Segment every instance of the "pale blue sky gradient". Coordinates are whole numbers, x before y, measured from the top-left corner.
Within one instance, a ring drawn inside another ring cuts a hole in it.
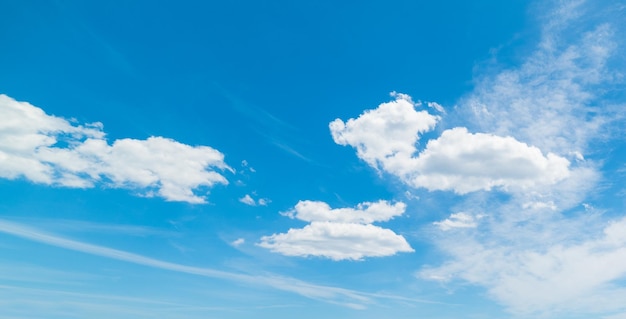
[[[346,1],[235,1],[103,1],[0,1],[0,318],[436,318],[626,318],[626,251],[624,107],[626,4],[622,1]]]

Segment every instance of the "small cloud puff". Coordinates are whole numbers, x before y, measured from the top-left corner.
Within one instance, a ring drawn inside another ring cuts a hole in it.
[[[266,198],[261,198],[257,200],[254,199],[251,195],[247,194],[245,196],[239,199],[239,201],[247,205],[252,206],[266,206],[272,201]]]
[[[257,171],[252,167],[249,164],[246,160],[242,160],[241,165],[244,168],[248,169],[249,171],[253,173]]]
[[[237,247],[240,246],[245,243],[245,239],[243,238],[239,238],[231,242],[231,244],[233,247]]]
[[[446,113],[444,107],[440,104],[436,102],[426,102],[427,106],[434,109],[439,112],[442,113]]]
[[[476,220],[482,218],[482,215],[476,216],[476,217],[463,212],[458,212],[460,213],[455,213],[451,214],[449,218],[439,222],[432,223],[437,226],[442,230],[445,231],[457,228],[474,228],[478,226]]]
[[[247,205],[254,206],[256,205],[256,203],[255,201],[250,195],[246,194],[245,196],[239,199],[239,201]]]

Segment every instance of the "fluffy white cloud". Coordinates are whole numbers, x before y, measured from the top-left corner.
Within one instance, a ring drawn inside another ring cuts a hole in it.
[[[390,230],[369,224],[364,224],[315,221],[301,229],[290,229],[287,233],[277,234],[262,237],[260,246],[288,256],[320,256],[335,260],[341,260],[346,259],[359,260],[365,257],[378,257],[394,255],[398,252],[412,252],[413,250],[403,237]]]
[[[553,184],[569,176],[569,160],[551,153],[544,156],[541,151],[537,148],[518,141],[511,137],[502,137],[490,134],[478,133],[474,134],[470,133],[464,128],[454,128],[443,132],[439,138],[428,142],[426,149],[413,159],[411,169],[403,178],[409,185],[426,188],[430,190],[452,190],[461,194],[479,190],[489,190],[494,187],[511,188],[530,188],[537,185],[546,185]]]
[[[193,192],[201,187],[210,187],[216,184],[228,184],[226,178],[214,169],[231,170],[224,162],[223,154],[212,148],[205,146],[190,146],[164,137],[151,137],[146,140],[126,139],[115,140],[111,146],[104,138],[105,134],[100,123],[76,125],[62,118],[45,114],[43,110],[25,102],[19,102],[5,95],[0,95],[0,177],[11,179],[23,177],[33,182],[68,187],[92,187],[96,182],[105,183],[109,186],[136,190],[145,196],[159,196],[167,200],[200,203],[205,202],[205,198]]]
[[[455,213],[451,214],[449,218],[439,222],[434,222],[434,225],[436,225],[442,230],[448,230],[456,228],[473,228],[477,227],[476,217],[463,212]],[[482,216],[478,216],[479,219]]]
[[[370,166],[394,173],[405,173],[411,165],[411,157],[417,151],[416,144],[419,138],[419,134],[432,130],[439,119],[423,110],[418,112],[415,108],[421,103],[414,103],[408,95],[392,93],[396,100],[382,104],[376,109],[366,111],[356,119],[350,119],[345,123],[340,119],[336,119],[328,125],[335,143],[342,145],[350,145],[356,148],[358,157],[367,162]]]
[[[545,155],[536,147],[527,145],[513,138],[481,133],[469,133],[466,128],[459,127],[443,131],[439,138],[429,141],[422,152],[417,153],[416,145],[420,134],[432,129],[439,118],[424,111],[415,111],[416,106],[407,95],[396,94],[396,101],[381,104],[377,109],[366,111],[356,119],[351,119],[346,123],[338,119],[330,123],[329,127],[335,142],[341,145],[350,145],[357,149],[357,155],[371,166],[397,176],[408,185],[415,187],[422,187],[432,190],[451,190],[461,194],[481,190],[489,190],[496,186],[506,190],[531,188],[536,186],[553,184],[568,177],[570,161],[552,153]]]
[[[290,217],[310,222],[310,224],[300,229],[290,229],[287,233],[277,234],[262,237],[258,245],[288,256],[317,256],[324,257],[334,260],[360,260],[366,257],[378,257],[394,255],[398,252],[412,252],[413,250],[404,238],[391,230],[370,224],[376,221],[386,221],[404,213],[406,207],[404,203],[391,204],[385,201],[360,203],[356,208],[349,208],[331,209],[329,205],[323,202],[311,201],[300,201],[293,210],[285,214]]]
[[[5,95],[0,94],[0,177],[14,179],[23,176],[34,182],[50,184],[64,177],[69,184],[73,178],[65,176],[57,176],[57,172],[48,164],[36,158],[36,154],[42,149],[48,148],[61,141],[66,142],[70,146],[75,146],[75,140],[82,138],[103,138],[104,134],[101,130],[102,124],[94,123],[83,126],[75,126],[63,119],[45,114],[43,110],[24,102],[18,102]],[[78,186],[84,184],[77,181]]]
[[[356,208],[346,208],[332,209],[327,203],[318,201],[309,201],[307,200],[298,202],[294,209],[286,213],[287,216],[308,222],[321,221],[352,223],[369,224],[378,221],[388,221],[394,217],[402,215],[406,209],[406,205],[401,202],[391,204],[385,201],[359,203]]]

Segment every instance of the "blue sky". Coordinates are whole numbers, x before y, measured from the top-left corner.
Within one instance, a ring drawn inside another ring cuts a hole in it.
[[[224,2],[106,1],[5,1],[0,4],[0,235],[0,317],[7,318],[545,318],[626,318],[626,249],[624,107],[625,6],[624,1],[407,1],[311,2],[242,0]]]

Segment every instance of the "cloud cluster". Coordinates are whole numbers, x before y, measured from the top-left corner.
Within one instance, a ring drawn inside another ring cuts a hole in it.
[[[491,197],[489,203],[476,196],[456,205],[457,209],[475,212],[487,212],[489,216],[476,220],[476,214],[453,215],[435,224],[442,232],[435,232],[434,241],[449,258],[441,266],[421,268],[418,277],[453,284],[459,279],[485,288],[491,297],[515,313],[535,317],[541,314],[584,314],[589,317],[626,311],[623,301],[626,297],[623,281],[626,276],[626,219],[614,215],[623,216],[623,212],[599,212],[583,202],[591,191],[597,188],[600,165],[584,158],[581,154],[599,153],[592,140],[607,137],[612,127],[611,116],[610,99],[600,87],[610,87],[615,79],[613,72],[622,72],[607,67],[616,46],[611,25],[603,23],[595,26],[585,25],[578,17],[589,16],[584,11],[588,5],[584,1],[560,2],[544,28],[541,43],[521,66],[483,75],[478,81],[475,90],[459,102],[458,109],[474,128],[498,135],[512,136],[532,144],[525,152],[534,154],[535,167],[545,167],[545,182],[564,180],[551,186],[517,193],[505,201]],[[563,160],[549,153],[575,154],[576,166],[565,175]],[[533,148],[539,148],[549,154],[542,159]],[[564,33],[571,28],[586,29],[575,34]],[[620,183],[608,175],[605,181]],[[598,192],[593,196],[612,196]]]
[[[151,137],[145,140],[129,139],[119,139],[110,144],[106,140],[101,123],[78,125],[62,118],[46,114],[43,110],[28,103],[16,101],[5,95],[0,95],[0,177],[10,179],[23,177],[32,182],[51,185],[83,188],[92,187],[97,183],[103,183],[110,187],[133,189],[144,196],[158,196],[170,201],[180,201],[192,203],[204,203],[206,198],[193,192],[201,187],[210,187],[216,184],[228,184],[226,178],[216,170],[231,170],[225,163],[223,154],[213,148],[205,146],[190,146],[164,137]]]
[[[516,314],[528,314],[533,317],[542,314],[608,314],[626,311],[623,301],[626,297],[622,282],[626,276],[626,219],[609,217],[593,211],[583,202],[600,178],[599,164],[585,158],[583,154],[600,155],[593,142],[610,136],[616,119],[623,119],[623,112],[615,107],[611,90],[623,76],[623,70],[609,67],[617,46],[615,36],[618,28],[604,22],[591,26],[592,17],[604,17],[610,9],[601,13],[584,11],[597,4],[583,1],[560,1],[555,3],[542,31],[542,38],[537,48],[520,66],[493,72],[493,66],[477,78],[475,90],[459,100],[453,114],[465,127],[443,129],[439,136],[420,145],[426,132],[431,131],[440,119],[436,116],[427,114],[406,95],[395,95],[395,99],[346,122],[337,119],[329,125],[335,143],[355,147],[358,157],[376,169],[396,176],[410,188],[425,188],[429,190],[447,190],[466,195],[450,209],[458,212],[430,226],[433,241],[449,258],[439,266],[427,266],[418,271],[418,278],[440,281],[452,286],[458,280],[484,287],[491,297]],[[472,193],[478,190],[490,191],[495,188],[510,192],[511,196],[504,197],[486,192]],[[611,178],[607,177],[607,183],[621,183]]]
[[[268,199],[264,198],[260,198],[256,200],[249,194],[247,194],[240,198],[239,197],[239,201],[244,204],[251,206],[267,206],[269,202],[272,202]]]
[[[373,222],[384,222],[404,213],[406,205],[402,203],[391,204],[385,201],[360,203],[356,208],[348,208],[332,209],[327,203],[316,201],[300,201],[292,210],[284,215],[311,223],[301,229],[290,229],[287,233],[275,234],[261,238],[260,246],[288,256],[317,256],[324,257],[334,260],[360,260],[366,257],[377,257],[394,255],[398,252],[412,252],[413,250],[404,238],[391,230],[372,225]]]
[[[433,129],[439,118],[424,111],[415,110],[422,104],[412,102],[411,98],[404,94],[395,94],[396,100],[382,104],[374,110],[368,110],[355,119],[349,119],[346,124],[338,118],[329,124],[333,139],[337,144],[353,146],[357,151],[357,156],[373,167],[397,176],[405,183],[413,187],[421,187],[431,190],[450,190],[460,194],[499,187],[504,190],[530,189],[537,186],[553,184],[568,177],[570,161],[553,153],[543,154],[539,148],[525,144],[509,136],[505,137],[483,133],[470,133],[466,128],[460,127],[444,130],[437,139],[430,140],[422,151],[418,153],[417,144],[421,134]]]

